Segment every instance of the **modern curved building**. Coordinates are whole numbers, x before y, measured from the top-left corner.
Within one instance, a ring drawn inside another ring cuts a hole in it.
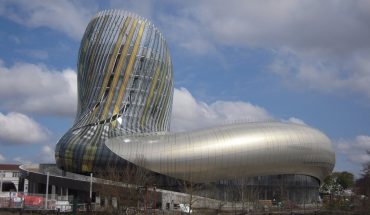
[[[165,132],[169,131],[169,127],[172,104],[173,88],[172,66],[169,52],[162,34],[148,21],[130,13],[112,10],[99,13],[90,22],[82,39],[78,59],[78,110],[74,125],[60,140],[56,148],[56,161],[58,166],[68,171],[84,173],[96,171],[109,165],[119,166],[126,162],[112,153],[105,145],[106,140],[117,132],[125,135],[139,133]]]
[[[173,92],[173,75],[170,54],[163,36],[152,23],[134,14],[116,10],[109,10],[98,13],[90,22],[82,39],[78,59],[78,112],[73,126],[58,142],[55,153],[57,165],[64,170],[79,173],[95,172],[110,166],[119,169],[128,163],[142,167],[154,173],[172,178],[200,183],[233,180],[247,177],[283,175],[303,175],[318,184],[334,169],[335,155],[330,140],[321,132],[308,126],[278,122],[257,122],[226,125],[192,132],[174,133],[169,132]],[[139,162],[137,158],[142,158],[146,162]]]

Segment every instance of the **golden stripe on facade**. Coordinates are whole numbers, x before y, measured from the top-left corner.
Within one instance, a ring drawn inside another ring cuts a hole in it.
[[[147,117],[147,113],[149,108],[151,104],[152,98],[155,90],[156,84],[157,86],[158,77],[160,73],[160,69],[161,65],[159,65],[161,64],[157,65],[157,70],[156,68],[155,72],[151,86],[150,85],[149,95],[146,101],[146,103],[141,119],[141,126],[144,127],[144,123],[146,122]]]
[[[126,69],[122,83],[120,87],[115,106],[114,105],[113,115],[117,114],[120,108],[121,103],[123,98],[123,95],[126,89],[127,84],[131,74],[136,57],[139,47],[144,29],[146,23],[144,22],[142,22],[140,26],[136,40],[134,46],[132,53],[130,57],[129,62]],[[117,126],[116,125],[116,120],[113,124],[113,127]]]
[[[164,95],[166,96],[165,99],[164,104],[163,102],[162,106],[163,110],[162,108],[159,119],[160,120],[158,124],[157,125],[157,129],[159,130],[164,127],[164,123],[168,120],[164,120],[164,119],[166,115],[165,113],[168,109],[168,102],[171,95],[172,97],[172,93],[170,92],[168,92]],[[172,88],[172,81],[169,85],[168,89],[167,90],[173,89]]]
[[[106,90],[107,85],[111,75],[113,67],[114,64],[117,59],[118,52],[121,45],[123,36],[127,29],[129,22],[130,24],[131,18],[132,17],[127,17],[122,27],[118,38],[116,42],[114,50],[111,56],[110,57],[108,66],[105,71],[105,74],[103,82],[101,86],[100,91],[98,98],[99,100],[102,99],[103,96]],[[93,112],[93,115],[94,117],[98,109],[95,109]],[[126,41],[127,43],[127,38]]]
[[[93,73],[99,78],[94,78],[88,82],[90,86],[98,86],[101,84],[105,77],[100,71],[105,71],[107,68],[110,60],[112,56],[115,56],[114,50],[113,50],[115,46],[117,41],[111,39],[117,37],[120,33],[125,20],[125,18],[121,19],[117,19],[117,17],[111,17],[111,15],[107,25],[106,33],[102,37],[99,47],[98,52],[98,56],[95,62],[93,70],[90,71]],[[97,109],[100,105],[101,99],[99,96],[100,92],[100,88],[96,90],[96,87],[90,87],[90,97],[89,110],[93,111],[96,107]],[[91,116],[87,119],[91,123],[94,119],[90,113],[87,115]],[[111,26],[116,26],[114,27],[110,29]]]
[[[160,86],[158,91],[154,102],[153,107],[158,107],[158,104],[162,95],[165,83],[166,83],[166,73],[163,73],[161,79],[161,81]],[[164,67],[163,71],[167,71],[168,65],[168,61],[166,61],[166,63]]]
[[[105,103],[103,112],[100,118],[100,120],[102,120],[106,119],[109,109],[110,109],[112,100],[115,93],[115,89],[117,85],[119,78],[120,75],[122,71],[122,68],[126,60],[127,53],[132,39],[134,33],[136,28],[137,23],[137,19],[134,19],[128,36],[125,42],[123,50],[121,54],[121,56],[117,65],[114,72],[114,77],[109,90],[109,94],[107,99]],[[124,75],[127,73],[127,68],[126,71],[123,71]]]

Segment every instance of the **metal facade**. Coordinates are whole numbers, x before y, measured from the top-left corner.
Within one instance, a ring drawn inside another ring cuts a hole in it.
[[[89,23],[81,42],[78,59],[78,112],[73,126],[59,141],[56,148],[56,160],[58,165],[64,169],[76,172],[90,172],[103,167],[107,164],[115,165],[120,163],[120,159],[114,156],[103,144],[112,130],[122,131],[124,134],[150,132],[164,132],[169,130],[170,117],[172,105],[173,89],[172,64],[166,43],[161,33],[148,21],[134,14],[122,11],[110,10],[98,13]]]
[[[202,182],[237,179],[243,177],[286,174],[310,175],[321,180],[332,171],[335,161],[335,156],[329,139],[318,130],[302,125],[274,122],[236,124],[217,127],[194,132],[179,133],[175,134],[120,136],[109,138],[106,142],[106,146],[121,157],[134,163],[140,161],[137,157],[143,157],[147,160],[144,164],[136,163],[147,169],[177,178],[198,182]]]
[[[172,66],[169,52],[162,34],[148,21],[136,15],[121,11],[110,10],[101,12],[92,19],[87,28],[81,43],[78,65],[78,111],[74,125],[59,141],[56,148],[56,160],[59,167],[69,171],[84,173],[95,171],[112,164],[118,168],[124,163],[128,161],[158,173],[181,179],[200,182],[236,179],[241,177],[286,174],[298,174],[312,176],[321,180],[332,171],[335,163],[335,155],[330,140],[321,132],[308,126],[276,122],[243,123],[222,126],[198,131],[172,134],[168,133],[172,103],[173,87]]]

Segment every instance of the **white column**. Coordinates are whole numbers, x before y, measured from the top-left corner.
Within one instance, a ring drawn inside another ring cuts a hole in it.
[[[24,194],[27,195],[29,190],[29,183],[28,179],[24,179]]]
[[[52,185],[52,194],[51,192],[52,196],[51,194],[51,199],[55,200],[56,198],[56,186],[54,185]]]
[[[46,190],[45,205],[45,209],[47,209],[48,199],[48,194],[49,180],[49,172],[47,172],[47,177],[46,186]]]
[[[5,171],[1,171],[0,174],[0,192],[2,192],[3,179],[4,175],[3,176],[4,172]]]

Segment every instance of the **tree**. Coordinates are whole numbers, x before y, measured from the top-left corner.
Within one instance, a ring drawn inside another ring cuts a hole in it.
[[[320,192],[329,196],[331,198],[327,199],[324,195],[324,206],[326,209],[338,211],[337,210],[343,211],[344,210],[349,211],[353,209],[353,203],[352,199],[345,195],[344,189],[352,188],[354,183],[354,177],[352,173],[346,172],[335,172],[325,178],[324,182],[320,188]]]
[[[188,175],[190,176],[186,178],[189,180],[180,181],[180,184],[182,181],[184,192],[188,194],[187,201],[187,205],[186,205],[188,208],[187,213],[190,214],[192,213],[193,205],[193,204],[199,200],[197,195],[199,190],[200,190],[200,185],[193,182],[193,178],[191,174]]]
[[[140,193],[140,188],[147,187],[148,184],[152,184],[152,178],[149,172],[144,168],[146,165],[146,161],[143,156],[138,156],[135,160],[136,165],[128,163],[123,167],[118,169],[116,166],[108,167],[96,173],[97,177],[104,182],[96,185],[94,190],[101,196],[109,197],[116,200],[119,207],[139,207],[139,203],[144,201],[143,194],[144,193]]]
[[[335,195],[341,195],[339,194],[343,191],[343,187],[338,183],[337,178],[334,174],[332,174],[328,176],[324,179],[324,183],[321,186],[319,192],[325,194],[329,194],[330,196]]]
[[[368,198],[370,195],[370,161],[364,164],[362,172],[363,172],[362,176],[356,181],[356,185],[358,194],[367,196]],[[367,153],[370,157],[370,151],[367,151]]]
[[[254,209],[257,207],[259,198],[259,194],[260,190],[259,186],[253,183],[250,183],[251,178],[243,178],[239,180],[238,179],[238,183],[236,187],[238,194],[239,202],[241,202],[242,206],[241,210],[243,214],[246,208],[248,212],[250,208]]]
[[[363,172],[362,176],[356,181],[356,193],[360,196],[361,204],[360,210],[361,210],[367,214],[370,209],[370,165],[370,161],[364,164],[362,172]],[[370,157],[370,151],[367,151],[367,152]]]
[[[342,172],[336,172],[332,174],[337,178],[337,182],[341,185],[343,189],[346,189],[352,187],[354,184],[354,176],[353,174],[346,171]]]
[[[325,194],[336,195],[340,195],[343,191],[344,190],[350,188],[354,185],[354,176],[353,174],[346,171],[342,172],[335,172],[328,176],[324,179],[324,182],[320,188],[320,192]]]

